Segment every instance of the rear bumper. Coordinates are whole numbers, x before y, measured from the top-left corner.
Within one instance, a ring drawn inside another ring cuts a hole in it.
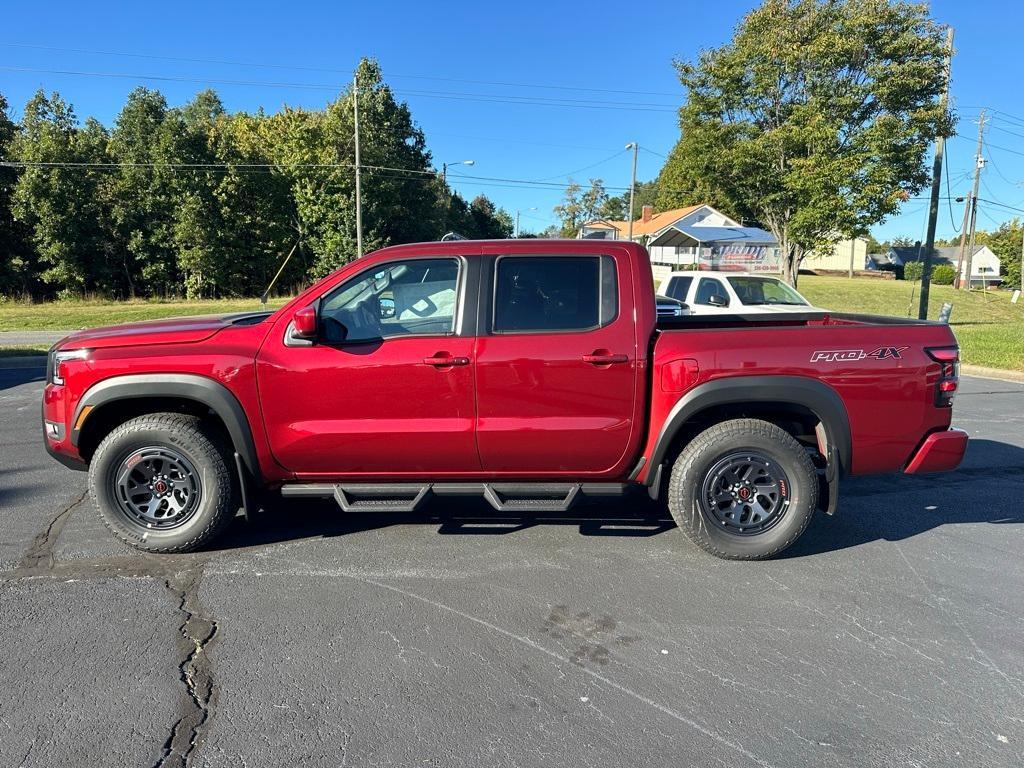
[[[961,430],[951,429],[946,431],[934,433],[928,436],[918,449],[905,468],[903,473],[910,474],[917,474],[948,471],[955,469],[960,463],[966,450],[968,439],[967,433]]]

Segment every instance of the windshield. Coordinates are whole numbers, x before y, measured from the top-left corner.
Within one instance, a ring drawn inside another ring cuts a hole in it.
[[[727,278],[743,305],[792,305],[807,306],[808,302],[790,286],[775,278],[751,276],[736,276]]]

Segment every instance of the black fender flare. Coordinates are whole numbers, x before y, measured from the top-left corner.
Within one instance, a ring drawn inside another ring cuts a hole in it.
[[[750,403],[779,403],[801,406],[811,411],[823,425],[827,442],[826,448],[827,474],[830,481],[849,472],[852,452],[852,439],[848,414],[842,399],[834,389],[819,380],[800,376],[738,376],[713,380],[697,386],[685,393],[673,407],[661,428],[651,458],[646,484],[651,485],[660,473],[656,471],[665,461],[667,452],[675,436],[683,426],[704,411],[717,406]]]
[[[83,410],[87,407],[95,409],[115,401],[155,397],[180,398],[197,402],[211,409],[224,423],[236,451],[253,478],[260,478],[259,463],[251,428],[244,409],[232,392],[222,384],[205,376],[194,374],[169,374],[125,374],[105,379],[95,384],[87,390],[78,403],[71,423],[74,427],[71,432],[70,442],[77,447],[80,435],[79,422]]]

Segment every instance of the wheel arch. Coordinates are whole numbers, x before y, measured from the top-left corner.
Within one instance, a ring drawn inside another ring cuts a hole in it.
[[[712,380],[691,389],[675,404],[663,424],[652,452],[645,484],[650,486],[660,481],[660,468],[678,446],[698,426],[705,427],[730,418],[747,417],[772,419],[772,415],[797,419],[809,415],[819,422],[824,433],[823,455],[826,461],[826,477],[832,487],[840,476],[851,470],[852,439],[848,414],[842,399],[836,391],[822,381],[798,376],[743,376]]]
[[[222,383],[197,374],[127,374],[103,380],[89,388],[77,404],[71,424],[70,442],[86,457],[112,428],[129,419],[145,413],[169,410],[180,410],[201,415],[211,412],[226,434],[253,478],[260,478],[258,458],[251,428],[244,410],[235,396]]]

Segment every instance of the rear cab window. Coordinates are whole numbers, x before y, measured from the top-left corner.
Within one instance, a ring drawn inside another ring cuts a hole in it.
[[[675,276],[670,279],[665,291],[664,295],[685,303],[693,278],[690,276]]]
[[[611,323],[618,314],[618,289],[614,258],[596,256],[503,256],[498,259],[496,267],[492,329],[494,333],[579,332],[598,329]]]

